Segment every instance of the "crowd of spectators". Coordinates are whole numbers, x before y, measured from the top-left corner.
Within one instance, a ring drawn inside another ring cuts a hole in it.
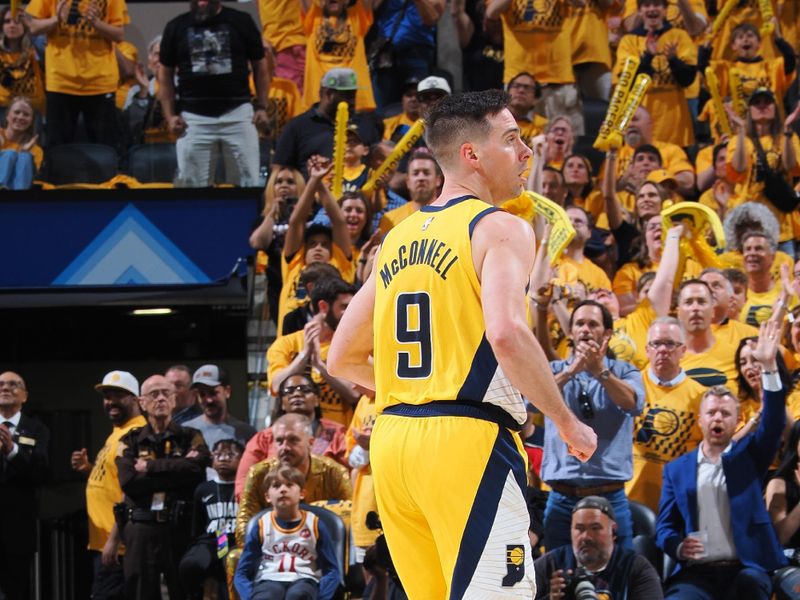
[[[531,406],[524,432],[531,490],[547,493],[542,512],[531,501],[531,546],[549,551],[537,566],[542,597],[571,597],[577,568],[614,597],[771,597],[773,574],[794,558],[800,527],[798,457],[800,406],[800,240],[797,63],[800,9],[793,0],[771,2],[771,17],[753,0],[737,2],[723,19],[723,0],[452,0],[449,8],[463,56],[463,86],[475,90],[504,87],[521,135],[532,151],[527,187],[562,207],[576,234],[559,256],[548,255],[548,238],[556,232],[520,197],[505,207],[533,225],[541,242],[529,289],[530,321],[568,406],[598,434],[598,452],[585,464],[570,456],[556,429]],[[210,186],[219,156],[234,185],[257,184],[259,144],[273,144],[262,217],[251,234],[257,272],[267,277],[270,314],[279,334],[266,350],[268,391],[277,401],[265,429],[258,431],[227,414],[230,382],[218,366],[175,367],[142,383],[123,371],[109,373],[98,388],[115,431],[92,465],[85,449],[73,454],[73,468],[86,475],[96,594],[107,588],[137,599],[164,577],[173,599],[196,593],[202,574],[257,597],[253,580],[284,569],[257,566],[273,559],[254,555],[268,535],[275,543],[294,526],[315,528],[299,502],[333,502],[351,532],[350,570],[363,563],[369,582],[366,596],[401,592],[375,559],[377,532],[365,525],[375,506],[368,452],[376,408],[370,392],[327,372],[329,342],[354,293],[370,274],[381,239],[402,219],[435,199],[442,184],[441,170],[422,139],[375,180],[375,172],[432,104],[454,91],[453,75],[436,66],[437,23],[447,9],[443,0],[259,1],[261,36],[251,18],[214,0],[196,0],[149,45],[146,66],[124,56],[123,33],[127,17],[123,0],[87,4],[34,0],[22,13],[2,13],[0,101],[8,107],[0,141],[0,184],[16,190],[31,185],[45,148],[72,141],[79,113],[90,140],[120,148],[131,143],[176,143],[179,185]],[[627,57],[654,81],[624,132],[623,144],[602,154],[591,147],[598,123],[588,107],[604,107]],[[8,372],[0,376],[2,464],[0,482],[12,481],[17,460],[35,457],[48,438],[13,421],[26,397],[23,378]],[[637,554],[634,502],[658,519],[652,540],[676,568],[655,562],[656,574]],[[333,194],[334,121],[340,102],[349,106],[340,196]],[[324,526],[315,535],[319,569],[304,561],[298,578],[323,578],[321,594],[333,588]],[[711,101],[706,72],[718,79],[722,105]],[[17,589],[0,566],[0,587],[13,599]],[[1,556],[28,556],[3,544]],[[19,488],[40,480],[31,471]]]

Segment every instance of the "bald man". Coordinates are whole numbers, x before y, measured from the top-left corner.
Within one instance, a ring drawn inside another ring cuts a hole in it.
[[[36,547],[35,525],[37,504],[34,497],[36,485],[43,480],[47,472],[49,431],[39,420],[21,413],[21,408],[28,398],[27,386],[20,375],[11,371],[0,374],[0,587],[9,599],[30,597],[31,567]]]

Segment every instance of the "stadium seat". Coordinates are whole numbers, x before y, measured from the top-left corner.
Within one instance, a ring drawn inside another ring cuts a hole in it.
[[[137,145],[131,148],[129,154],[129,169],[131,176],[142,183],[172,183],[175,178],[177,166],[177,159],[175,145],[170,143],[150,144]]]
[[[97,184],[107,181],[115,176],[118,170],[118,157],[115,149],[109,146],[97,144],[78,143],[74,144],[65,144],[53,147],[48,150],[45,157],[44,180],[55,185],[78,184]]]
[[[662,573],[663,563],[663,557],[662,553],[655,543],[656,521],[656,515],[647,505],[632,501],[629,502],[633,523],[633,531],[634,535],[633,542],[634,550],[646,558],[651,563],[658,573]]]
[[[586,98],[583,102],[585,125],[585,138],[595,139],[608,109],[608,103],[602,100]]]
[[[595,149],[592,145],[596,136],[583,136],[578,138],[577,137],[573,146],[573,153],[582,155],[588,158],[592,166],[594,176],[597,176],[602,165],[605,159],[605,153]]]

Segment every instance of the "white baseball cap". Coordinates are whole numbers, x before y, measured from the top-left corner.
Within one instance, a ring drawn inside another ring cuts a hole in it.
[[[216,365],[212,364],[207,364],[200,367],[194,372],[192,380],[192,387],[199,385],[204,385],[212,387],[229,385],[229,379],[227,373]]]
[[[445,78],[434,76],[430,76],[418,82],[417,89],[418,93],[431,90],[440,90],[446,92],[448,95],[452,93],[450,86]]]
[[[115,370],[106,374],[103,379],[102,383],[95,385],[95,389],[99,391],[106,389],[118,389],[126,391],[138,397],[139,395],[139,384],[137,379],[129,372]]]

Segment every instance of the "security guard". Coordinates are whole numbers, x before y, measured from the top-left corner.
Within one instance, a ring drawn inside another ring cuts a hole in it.
[[[185,598],[178,579],[178,564],[189,543],[190,505],[194,490],[205,478],[205,469],[210,463],[210,454],[200,432],[173,424],[170,418],[175,405],[175,388],[163,375],[153,375],[142,384],[140,404],[147,417],[148,425],[133,430],[121,439],[117,459],[120,484],[125,494],[124,502],[117,509],[117,517],[122,523],[123,538],[126,548],[126,559],[124,563],[125,595],[130,600],[161,600],[160,573],[164,572],[170,600]]]

